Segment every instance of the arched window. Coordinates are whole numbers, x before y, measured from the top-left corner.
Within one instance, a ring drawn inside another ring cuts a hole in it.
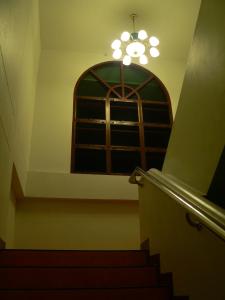
[[[153,167],[161,169],[169,139],[172,122],[171,104],[167,90],[159,79],[154,74],[140,66],[133,64],[129,66],[125,66],[120,62],[105,62],[92,67],[82,74],[75,87],[74,94],[74,106],[73,119],[71,173],[123,174],[129,175],[137,165],[146,170]]]

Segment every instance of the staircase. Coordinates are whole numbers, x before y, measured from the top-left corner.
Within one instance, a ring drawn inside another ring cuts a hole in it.
[[[79,299],[118,300],[127,299],[132,300],[136,299],[151,300],[187,300],[188,297],[173,297],[172,278],[172,273],[160,274],[160,262],[159,255],[149,256],[147,251],[143,250],[121,251],[85,251],[63,250],[0,250],[0,299],[5,300],[50,300],[52,299],[57,300],[61,299],[66,300]]]

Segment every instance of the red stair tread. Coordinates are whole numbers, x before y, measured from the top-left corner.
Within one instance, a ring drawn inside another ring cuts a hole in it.
[[[145,266],[148,262],[148,252],[146,251],[135,250],[121,251],[88,251],[66,250],[0,250],[0,266],[71,266],[129,266]]]
[[[158,277],[156,268],[152,267],[120,267],[114,268],[110,267],[106,268],[40,268],[14,268],[2,267],[0,270],[0,289],[24,289],[28,287],[32,289],[76,288],[94,288],[99,287],[103,288],[112,287],[144,287],[153,286],[157,284]]]
[[[101,300],[105,299],[110,300],[125,300],[123,299],[136,300],[169,300],[170,298],[169,294],[168,289],[164,288],[128,288],[124,289],[86,289],[68,290],[64,290],[32,291],[0,291],[0,298],[6,300],[54,300],[75,300],[73,299],[81,300],[79,299],[85,300],[96,299]]]
[[[59,250],[13,250],[0,250],[0,299],[7,300],[61,300],[70,300],[74,299],[81,300],[91,299],[106,300],[120,300],[124,299],[135,300],[187,300],[190,298],[180,296],[173,297],[173,286],[172,273],[160,274],[160,257],[158,254],[150,256],[147,250],[97,251]]]

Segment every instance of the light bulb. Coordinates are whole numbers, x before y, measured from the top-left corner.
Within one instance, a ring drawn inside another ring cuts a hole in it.
[[[147,32],[144,30],[140,30],[138,33],[138,38],[141,40],[145,40],[148,36],[147,37]]]
[[[125,42],[129,40],[130,39],[130,35],[129,32],[123,32],[121,35],[121,40]]]
[[[150,55],[153,57],[158,57],[160,54],[159,50],[157,48],[153,47],[151,47],[150,50]]]
[[[119,49],[121,45],[121,41],[117,39],[118,40],[114,40],[111,45],[111,48],[115,50],[115,49]]]
[[[151,45],[151,46],[155,47],[159,45],[159,39],[156,37],[152,36],[151,38],[150,36],[149,42]]]
[[[114,49],[113,55],[112,55],[114,59],[120,59],[122,55],[122,53],[121,49],[116,49],[115,51]]]
[[[139,59],[140,64],[143,64],[144,65],[148,63],[148,59],[146,55],[141,55]]]
[[[132,57],[138,57],[145,53],[145,47],[142,43],[138,42],[133,42],[127,46],[126,49],[127,54]]]
[[[130,65],[131,63],[131,57],[129,55],[125,55],[123,59],[123,64],[126,65]]]

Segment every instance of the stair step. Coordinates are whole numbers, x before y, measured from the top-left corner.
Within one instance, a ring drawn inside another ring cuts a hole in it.
[[[169,286],[167,285],[173,286],[173,274],[170,272],[166,272],[168,273],[164,273],[160,274],[160,284],[163,286]]]
[[[27,290],[5,291],[0,291],[0,298],[6,300],[53,300],[72,300],[77,299],[88,300],[92,299],[93,300],[101,300],[105,299],[110,300],[123,300],[129,297],[129,300],[154,300],[170,300],[169,292],[167,288],[159,288],[156,287],[152,288],[133,288],[111,289],[87,289],[65,290],[42,290],[44,291],[36,290]]]
[[[155,254],[150,256],[149,255],[148,261],[151,266],[157,266],[159,269],[160,271],[160,256],[159,254]]]
[[[189,300],[187,296],[173,296],[173,286],[172,273],[160,274],[160,255],[149,256],[148,250],[100,250],[95,251],[67,250],[28,250],[4,249],[0,251],[0,299],[9,300],[59,300],[61,299],[66,300],[75,299],[79,300],[94,299],[121,300],[129,297],[129,300]]]
[[[113,251],[87,251],[65,250],[0,250],[0,266],[12,266],[16,267],[35,266],[75,266],[79,267],[88,266],[142,266],[147,265],[149,259],[148,252],[143,250]]]
[[[114,268],[110,267],[104,268],[100,267],[98,268],[90,268],[86,267],[80,268],[63,268],[65,267],[57,268],[52,268],[46,267],[42,268],[38,267],[35,268],[31,267],[15,268],[11,267],[0,267],[0,289],[53,289],[60,288],[58,289],[87,288],[103,288],[126,287],[145,287],[156,286],[158,282],[158,273],[156,267],[120,267]]]

